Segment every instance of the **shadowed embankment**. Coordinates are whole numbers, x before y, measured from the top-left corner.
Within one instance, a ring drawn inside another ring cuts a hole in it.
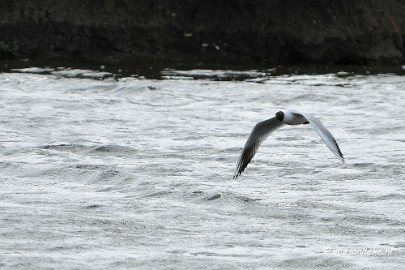
[[[81,1],[77,0],[43,0],[37,1],[15,0],[0,1],[0,59],[38,58],[45,59],[69,59],[88,60],[107,63],[119,63],[137,60],[182,61],[240,64],[282,64],[309,63],[358,65],[363,64],[398,64],[404,62],[405,2],[391,0],[381,1],[320,0],[310,1],[288,0],[256,1],[252,0],[225,1],[159,0],[154,1],[96,0]]]

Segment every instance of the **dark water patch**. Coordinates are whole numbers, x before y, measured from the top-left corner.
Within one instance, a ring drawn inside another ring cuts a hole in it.
[[[114,186],[113,187],[109,187],[103,188],[96,190],[96,192],[109,192],[116,191],[122,188]]]
[[[89,151],[89,153],[94,154],[117,154],[126,155],[130,153],[134,153],[138,152],[136,150],[132,148],[127,146],[113,145],[99,145],[101,146],[96,146],[91,148]]]
[[[228,192],[223,194],[223,196],[227,199],[229,203],[233,203],[231,204],[237,203],[240,205],[252,206],[261,201],[261,199],[259,198],[253,198],[246,196],[238,194]]]
[[[79,164],[71,166],[74,168],[85,170],[101,170],[106,167],[104,166],[106,165],[101,165],[85,164]]]
[[[124,186],[126,185],[133,182],[135,178],[133,177],[132,173],[118,168],[112,167],[107,168],[109,169],[105,169],[101,171],[98,171],[95,176],[94,174],[91,180],[91,183],[98,184],[110,184],[114,185],[118,188],[121,189],[124,184]]]
[[[197,191],[193,191],[192,194],[194,196],[200,196],[204,194],[204,192],[199,190]]]
[[[111,184],[116,186],[122,188],[122,186],[133,182],[134,178],[131,172],[124,169],[119,168],[114,165],[92,164],[75,164],[77,165],[59,166],[53,166],[53,168],[47,168],[34,171],[29,173],[24,177],[37,177],[53,179],[62,179],[65,181],[78,182],[84,184]]]
[[[379,196],[374,196],[370,194],[365,194],[357,196],[356,197],[356,201],[361,202],[373,202],[377,201],[396,200],[405,200],[405,196],[404,194],[396,193],[390,193],[385,195]]]
[[[373,196],[369,194],[364,194],[356,196],[356,201],[359,202],[372,202],[376,201],[376,197]]]
[[[102,207],[105,205],[93,204],[91,205],[85,206],[86,209],[97,209]]]
[[[380,216],[363,216],[352,214],[348,216],[340,219],[338,220],[342,222],[343,223],[347,224],[360,225],[374,225],[381,224],[392,223],[393,221],[383,216],[379,217]]]
[[[105,180],[120,175],[120,172],[118,170],[110,169],[108,170],[102,171],[99,177],[99,180]]]
[[[212,201],[210,200],[215,200],[221,198],[222,195],[220,194],[216,194],[212,196],[207,199],[207,200]]]
[[[93,155],[108,155],[120,157],[125,157],[136,154],[138,151],[132,148],[127,146],[113,145],[90,145],[78,144],[62,143],[60,144],[51,144],[40,146],[39,149],[62,152],[67,152],[84,155],[88,154]]]
[[[344,258],[339,258],[320,256],[309,256],[311,257],[306,257],[290,259],[284,260],[276,265],[280,267],[286,269],[332,269],[330,270],[337,269],[337,270],[344,269],[355,269],[355,265]]]
[[[397,248],[405,248],[405,242],[399,242],[397,243],[392,247]]]
[[[210,257],[227,258],[247,258],[252,256],[250,254],[238,253],[234,253],[230,254],[222,253],[210,252],[202,251],[200,252],[196,252],[190,253],[191,255],[199,257],[203,256],[204,257]]]
[[[10,69],[10,72],[21,73],[40,74],[44,74],[53,75],[58,77],[71,78],[94,79],[101,79],[114,78],[117,76],[109,72],[85,69],[79,69],[59,67],[55,68],[48,67],[44,68],[36,67],[29,67],[25,68],[20,68]]]
[[[48,75],[67,78],[79,78],[99,80],[118,80],[128,77],[143,79],[181,79],[204,80],[229,81],[244,81],[254,83],[264,83],[268,81],[272,81],[280,76],[284,75],[286,79],[279,81],[285,84],[292,84],[301,83],[302,79],[299,80],[289,77],[290,75],[323,74],[330,74],[343,81],[331,80],[325,83],[313,82],[309,81],[304,83],[316,87],[331,86],[344,88],[351,87],[356,87],[356,84],[350,83],[350,79],[364,75],[388,73],[393,74],[404,74],[404,69],[399,66],[371,66],[307,65],[290,65],[271,67],[264,65],[257,64],[253,65],[234,65],[187,62],[156,61],[144,63],[144,62],[125,64],[127,63],[115,64],[111,63],[107,65],[83,61],[47,61],[35,59],[26,61],[0,61],[0,71],[18,73],[26,73]],[[156,90],[153,85],[149,90]]]
[[[85,148],[85,146],[84,145],[63,143],[61,144],[52,144],[48,145],[40,146],[40,148],[50,150],[65,151],[69,151],[73,152],[78,150],[79,149]]]
[[[353,163],[351,164],[353,167],[360,168],[367,168],[371,167],[375,165],[374,163]]]
[[[259,198],[253,198],[246,196],[229,192],[225,192],[221,194],[216,194],[209,199],[217,198],[215,199],[222,198],[223,202],[227,204],[243,206],[251,207],[252,206],[259,206],[258,204],[263,199]],[[264,207],[266,205],[262,204],[263,208]]]
[[[166,69],[162,71],[161,70],[162,78],[167,79],[189,79],[204,80],[227,81],[233,81],[237,80],[240,81],[252,79],[257,79],[259,78],[264,79],[270,75],[270,72],[266,72],[264,71],[260,72],[256,70],[237,71],[233,70],[206,70],[202,69],[186,70],[182,70]]]
[[[103,165],[87,165],[80,164],[76,165],[60,166],[45,167],[45,168],[27,173],[26,177],[54,178],[56,175],[58,179],[63,179],[67,181],[80,182],[85,182],[93,177],[97,172],[103,168]]]
[[[371,235],[377,235],[380,237],[390,238],[399,235],[403,234],[405,231],[400,224],[404,222],[394,222],[390,220],[383,220],[379,219],[375,220],[371,218],[366,218],[362,219],[356,218],[350,218],[346,220],[341,218],[337,218],[331,221],[333,222],[328,222],[326,227],[321,228],[325,233],[330,234],[344,236],[354,236],[358,238],[362,238],[363,237],[367,238]]]
[[[196,190],[198,191],[193,191],[189,192],[183,196],[183,200],[184,199],[188,201],[191,201],[195,203],[205,203],[209,201],[220,201],[224,198],[223,197],[221,193],[215,193],[210,191]]]
[[[210,191],[196,190],[187,193],[183,199],[192,201],[196,203],[202,203],[213,202],[218,203],[222,205],[229,205],[241,207],[247,206],[248,207],[253,206],[260,202],[263,199],[257,198],[253,198],[242,195],[231,193],[233,192],[218,192]],[[268,207],[263,204],[261,205],[256,205],[259,207]]]
[[[172,191],[168,190],[161,190],[159,191],[155,191],[142,195],[142,198],[160,198],[168,196],[173,193]]]
[[[375,198],[375,200],[379,200],[383,201],[388,200],[405,200],[405,194],[394,193],[390,193],[390,194],[379,196]]]

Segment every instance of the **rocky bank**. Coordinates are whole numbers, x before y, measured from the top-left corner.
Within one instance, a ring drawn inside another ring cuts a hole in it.
[[[150,61],[155,60],[194,61],[239,64],[269,63],[274,64],[309,63],[342,64],[399,64],[404,62],[405,48],[404,44],[405,26],[405,1],[391,0],[338,0],[313,0],[309,1],[293,0],[223,0],[219,1],[209,0],[202,1],[190,0],[68,0],[2,0],[0,4],[0,59],[34,58],[57,59],[82,59],[100,62],[124,62],[136,60]]]

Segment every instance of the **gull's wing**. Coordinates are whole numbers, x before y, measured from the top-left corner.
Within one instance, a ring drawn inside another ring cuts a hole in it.
[[[262,142],[274,131],[279,128],[284,124],[283,122],[278,120],[275,117],[270,119],[257,123],[253,129],[245,145],[241,155],[237,163],[237,167],[233,178],[237,178],[245,169],[254,156]]]
[[[291,110],[293,113],[298,114],[306,118],[313,128],[321,138],[326,145],[337,158],[344,163],[344,158],[342,153],[334,137],[333,136],[323,125],[316,117],[308,113],[303,113],[299,111],[295,110]]]

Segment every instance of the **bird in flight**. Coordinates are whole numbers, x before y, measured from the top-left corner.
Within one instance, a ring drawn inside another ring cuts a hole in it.
[[[319,119],[308,113],[304,113],[293,109],[285,109],[276,113],[274,117],[256,124],[249,136],[237,164],[235,173],[233,177],[234,179],[240,176],[254,156],[262,142],[273,132],[284,125],[291,125],[310,124],[326,145],[337,158],[344,163],[344,157],[335,139],[332,135],[322,124]]]

